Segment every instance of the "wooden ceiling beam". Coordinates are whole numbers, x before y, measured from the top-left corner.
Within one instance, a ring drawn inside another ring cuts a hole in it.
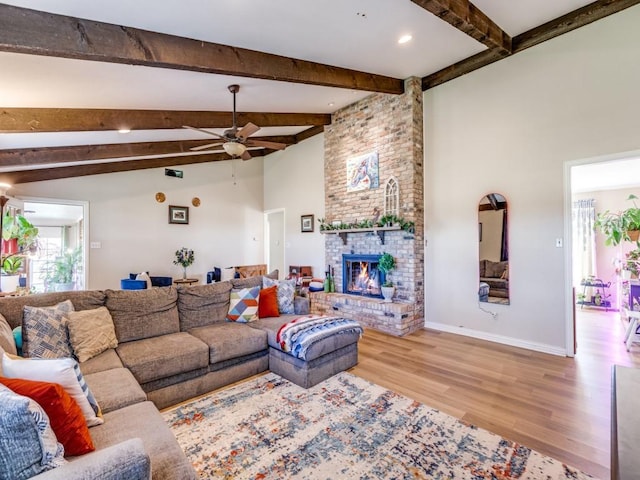
[[[126,128],[133,130],[176,129],[187,125],[199,128],[229,128],[232,124],[232,112],[144,110],[75,109],[53,108],[0,108],[0,133],[58,132],[71,131],[105,131]],[[325,125],[331,124],[331,115],[314,113],[283,113],[239,112],[237,116],[238,124],[242,125],[251,122],[262,127]]]
[[[97,145],[88,145],[53,147],[14,149],[0,150],[0,167],[25,167],[41,165],[100,160],[129,157],[154,156],[183,153],[190,153],[190,149],[211,141],[203,138],[203,140],[153,142],[125,143]],[[251,137],[251,139],[277,142],[292,145],[298,142],[295,135],[281,135],[283,136]]]
[[[599,0],[516,36],[512,40],[512,55],[551,39],[621,11],[632,6],[639,4],[640,0]],[[434,87],[495,62],[505,57],[490,50],[475,55],[427,76],[422,78],[422,87],[423,91]]]
[[[479,9],[468,0],[412,0],[412,2],[440,18],[459,30],[483,44],[492,50],[496,50],[503,55],[509,54],[512,48],[511,43],[511,37],[496,24]]]
[[[317,125],[302,131],[295,135],[296,144],[311,137],[319,134],[324,132],[324,125]]]
[[[213,153],[209,155],[195,155],[176,157],[123,161],[104,163],[96,163],[83,165],[16,171],[0,173],[0,182],[5,182],[13,185],[26,183],[92,175],[113,173],[147,169],[179,166],[191,164],[204,163],[217,161],[230,160],[230,156],[225,153]],[[272,152],[271,150],[250,150],[252,157],[259,157]]]
[[[394,94],[403,94],[405,84],[399,79],[333,66],[240,48],[95,21],[48,13],[4,4],[0,4],[0,51],[153,67],[299,83]]]
[[[633,6],[639,4],[640,0],[599,0],[585,6],[518,35],[513,40],[514,53],[518,53],[526,49],[576,29],[584,26]]]

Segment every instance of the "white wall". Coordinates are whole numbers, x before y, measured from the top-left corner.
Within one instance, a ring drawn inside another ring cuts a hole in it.
[[[89,202],[89,242],[100,242],[102,248],[89,250],[89,289],[119,288],[119,281],[130,273],[147,270],[153,275],[168,275],[181,278],[181,267],[173,265],[174,252],[183,246],[195,250],[195,262],[188,270],[189,276],[198,277],[202,283],[206,280],[206,272],[214,266],[264,263],[263,216],[263,192],[262,159],[258,158],[249,161],[233,160],[177,167],[184,172],[184,179],[166,177],[162,168],[17,185],[9,191],[12,196],[27,196],[57,199],[85,200]],[[168,205],[189,206],[189,225],[168,224]],[[165,192],[165,203],[156,203],[155,192]],[[191,205],[192,197],[199,197],[202,205],[197,208]],[[235,185],[232,176],[235,168]]]
[[[285,150],[268,156],[264,163],[264,177],[265,187],[264,210],[281,208],[285,209],[285,267],[288,271],[288,265],[312,265],[314,276],[324,278],[324,235],[319,233],[318,218],[325,217],[324,206],[324,134],[319,134]],[[301,233],[300,215],[314,214],[314,233]]]
[[[640,6],[636,6],[425,92],[425,164],[426,276],[425,317],[426,325],[558,353],[565,353],[565,280],[572,276],[564,268],[564,249],[555,247],[555,239],[564,235],[564,162],[635,150],[640,147],[640,87]],[[509,205],[511,302],[510,306],[492,305],[490,309],[498,313],[496,319],[480,310],[477,301],[477,200],[491,191],[504,194]]]

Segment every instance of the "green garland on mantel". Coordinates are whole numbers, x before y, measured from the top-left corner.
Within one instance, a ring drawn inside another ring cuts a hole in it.
[[[383,215],[375,222],[372,220],[367,219],[360,221],[356,221],[352,223],[342,223],[334,225],[326,222],[325,218],[319,218],[318,221],[320,224],[320,231],[333,231],[357,229],[374,229],[380,227],[400,226],[400,229],[413,234],[415,230],[415,225],[413,221],[407,221],[404,219],[395,215]]]

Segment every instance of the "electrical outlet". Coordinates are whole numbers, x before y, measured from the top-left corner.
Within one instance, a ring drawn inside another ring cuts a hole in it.
[[[555,245],[558,248],[562,248],[563,246],[563,239],[561,238],[556,238]]]

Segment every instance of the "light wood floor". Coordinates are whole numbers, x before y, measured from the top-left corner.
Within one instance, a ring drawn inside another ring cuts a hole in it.
[[[403,338],[398,338],[368,329],[359,345],[359,364],[350,371],[366,379],[548,455],[602,479],[609,478],[610,452],[610,424],[611,366],[615,364],[640,367],[640,344],[627,353],[622,340],[625,327],[618,314],[586,309],[578,312],[577,325],[578,349],[575,359],[539,353],[452,334],[423,330]]]

